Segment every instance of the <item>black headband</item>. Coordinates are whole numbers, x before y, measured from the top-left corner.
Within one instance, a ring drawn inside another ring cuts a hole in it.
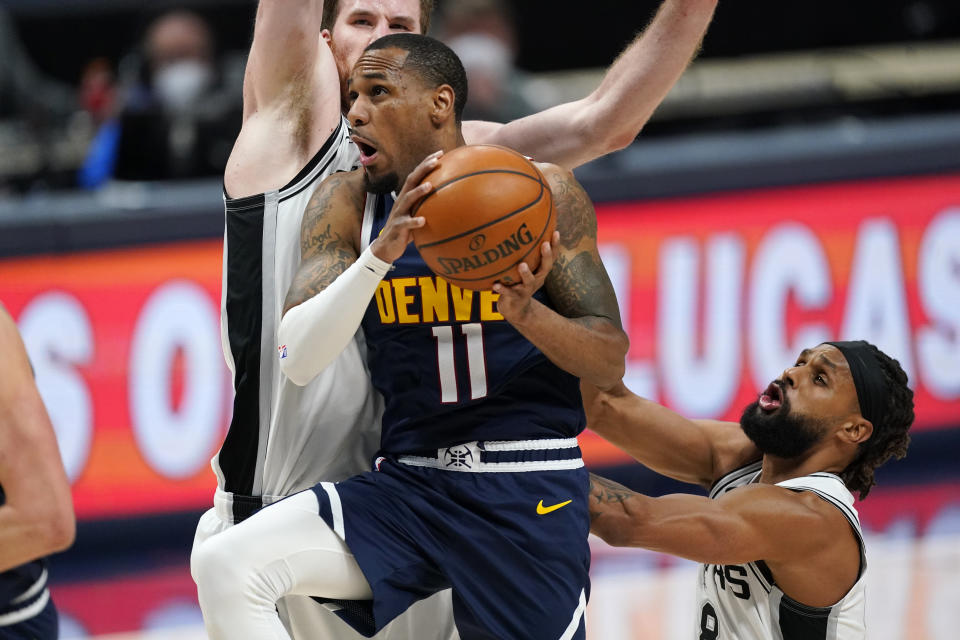
[[[887,392],[886,385],[880,364],[873,350],[866,341],[849,341],[826,342],[839,350],[845,358],[851,372],[859,404],[861,415],[873,425],[875,430],[879,427],[878,422],[884,411],[884,402]]]

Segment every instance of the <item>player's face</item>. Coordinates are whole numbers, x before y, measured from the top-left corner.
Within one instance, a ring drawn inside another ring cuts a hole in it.
[[[430,118],[433,92],[427,88],[415,72],[405,71],[403,67],[407,52],[396,47],[366,52],[359,60],[348,81],[348,121],[351,127],[352,139],[359,149],[367,190],[374,193],[387,193],[397,190],[402,182],[421,160],[438,147],[433,142],[433,128]]]
[[[346,98],[346,83],[351,71],[367,46],[381,37],[394,33],[421,33],[420,12],[419,0],[341,0],[338,13],[331,33],[326,31],[322,34],[330,42],[340,77],[340,84]]]
[[[745,433],[763,453],[785,458],[794,458],[802,455],[824,439],[832,428],[859,414],[855,389],[848,365],[841,352],[830,344],[802,351],[794,366],[788,368],[762,392],[757,400],[745,408],[741,418],[741,425]]]

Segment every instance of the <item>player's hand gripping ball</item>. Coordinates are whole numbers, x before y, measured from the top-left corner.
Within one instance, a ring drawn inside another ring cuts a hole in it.
[[[491,145],[470,145],[457,148],[442,155],[438,166],[423,179],[433,184],[433,191],[423,198],[414,214],[425,218],[424,226],[413,231],[413,240],[423,259],[434,273],[462,289],[489,290],[495,282],[512,285],[522,282],[517,266],[523,261],[535,272],[541,261],[541,245],[551,240],[556,224],[556,212],[550,187],[540,170],[524,156],[508,148]]]

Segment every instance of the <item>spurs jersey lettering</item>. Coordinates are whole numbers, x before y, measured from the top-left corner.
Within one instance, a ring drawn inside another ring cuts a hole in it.
[[[811,607],[792,600],[777,587],[769,570],[761,560],[741,565],[701,565],[698,580],[698,602],[695,637],[699,640],[862,640],[865,636],[865,583],[866,561],[862,533],[853,497],[837,475],[821,472],[777,483],[792,490],[813,492],[840,510],[854,529],[860,549],[860,573],[855,584],[843,598],[830,607]],[[716,484],[709,496],[714,499],[733,489],[755,482],[760,473],[762,463],[758,462],[728,474]]]
[[[265,504],[313,485],[322,480],[337,481],[367,469],[377,446],[382,402],[372,388],[365,365],[363,337],[359,334],[334,362],[303,388],[292,383],[282,374],[278,360],[284,356],[283,345],[278,345],[277,333],[285,296],[300,263],[300,232],[302,216],[317,185],[333,172],[352,169],[358,162],[358,152],[349,138],[345,119],[339,125],[306,167],[287,185],[277,190],[235,200],[225,196],[225,237],[221,321],[224,354],[233,377],[235,392],[232,420],[223,445],[211,463],[220,484],[216,500],[228,500],[235,520],[246,517],[261,499]]]
[[[575,437],[585,426],[578,379],[553,364],[496,311],[497,294],[462,289],[433,274],[412,243],[379,285],[362,321],[373,384],[385,399],[381,446],[388,453],[424,452],[473,440],[525,440]],[[393,204],[393,196],[367,194],[361,236],[367,245],[381,232]],[[548,295],[541,289],[534,297],[551,307]]]

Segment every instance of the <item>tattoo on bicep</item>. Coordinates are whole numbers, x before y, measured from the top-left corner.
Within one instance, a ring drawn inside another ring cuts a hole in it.
[[[339,187],[340,179],[332,184],[322,186],[312,197],[304,214],[301,230],[301,252],[302,262],[288,293],[285,308],[297,305],[323,290],[351,265],[357,258],[357,252],[350,239],[336,229],[332,201],[334,188]]]
[[[582,186],[572,176],[563,175],[552,188],[553,195],[557,212],[557,229],[560,234],[560,245],[569,248],[575,247],[586,237],[595,241],[597,237],[597,223],[593,205]]]
[[[618,328],[622,328],[618,305],[612,284],[599,257],[590,251],[583,251],[573,257],[561,254],[557,259],[546,281],[547,291],[558,312],[569,318],[581,318],[587,316],[607,318]]]

